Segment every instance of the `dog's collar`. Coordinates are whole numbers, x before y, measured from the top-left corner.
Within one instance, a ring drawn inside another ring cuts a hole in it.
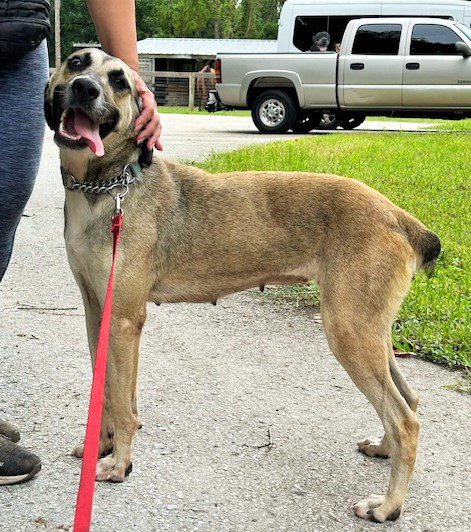
[[[130,186],[141,173],[141,166],[138,161],[126,165],[120,175],[106,181],[99,182],[91,181],[79,182],[72,174],[68,172],[61,166],[61,172],[63,184],[66,189],[72,191],[81,191],[87,193],[96,194],[109,193],[116,188],[124,188],[126,194]]]

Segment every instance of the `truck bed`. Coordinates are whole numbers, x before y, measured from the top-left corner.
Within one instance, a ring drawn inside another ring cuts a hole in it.
[[[221,59],[222,69],[222,83],[217,85],[218,94],[225,105],[236,107],[247,105],[247,93],[254,88],[272,87],[275,77],[277,87],[293,87],[302,98],[300,105],[307,108],[311,107],[310,102],[317,107],[336,107],[336,84],[337,54],[333,52],[305,52],[307,53],[223,54],[217,56]],[[282,75],[284,81],[279,84]],[[287,67],[280,70],[283,66]]]

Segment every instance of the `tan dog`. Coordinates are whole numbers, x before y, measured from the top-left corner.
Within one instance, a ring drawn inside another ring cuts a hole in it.
[[[383,439],[368,439],[358,443],[360,450],[369,456],[391,457],[391,479],[386,495],[369,497],[354,506],[357,517],[382,522],[400,517],[415,462],[419,425],[415,412],[419,398],[404,379],[395,360],[391,340],[391,326],[416,270],[432,264],[440,252],[440,240],[415,218],[372,189],[355,180],[326,174],[251,172],[210,175],[202,170],[157,159],[152,161],[145,149],[137,147],[132,126],[140,108],[131,72],[122,62],[95,49],[75,52],[53,75],[46,90],[45,105],[47,120],[59,145],[64,182],[68,188],[73,181],[100,184],[121,175],[125,165],[139,161],[142,170],[124,200],[125,219],[118,253],[105,402],[99,452],[112,453],[98,461],[96,479],[122,482],[131,464],[131,442],[138,426],[136,392],[139,340],[146,317],[146,302],[212,302],[230,293],[269,283],[292,283],[314,279],[320,288],[324,328],[331,350],[375,408],[386,430]],[[65,217],[65,238],[70,265],[83,295],[90,349],[93,360],[111,258],[110,220],[115,206],[109,195],[66,190]],[[82,446],[74,452],[81,457]]]

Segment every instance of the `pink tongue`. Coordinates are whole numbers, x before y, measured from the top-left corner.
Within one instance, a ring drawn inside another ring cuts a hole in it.
[[[74,122],[73,126],[77,133],[83,137],[94,154],[99,157],[103,156],[105,152],[103,144],[99,134],[99,124],[92,122],[88,116],[84,112],[76,108],[74,116]]]

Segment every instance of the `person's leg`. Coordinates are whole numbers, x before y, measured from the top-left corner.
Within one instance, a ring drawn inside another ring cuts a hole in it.
[[[11,257],[15,232],[26,204],[31,194],[38,170],[42,147],[45,125],[43,106],[44,89],[48,76],[48,63],[46,42],[43,42],[38,48],[9,67],[0,67],[0,210],[0,282],[3,277]]]
[[[0,281],[2,280],[10,260],[16,230],[26,204],[31,194],[38,170],[44,134],[45,124],[43,110],[43,95],[48,76],[48,63],[46,42],[43,42],[38,48],[9,67],[0,67]],[[0,427],[0,486],[19,483],[30,479],[41,469],[41,463],[38,457],[15,443],[19,438],[19,433],[12,425],[1,422]]]

